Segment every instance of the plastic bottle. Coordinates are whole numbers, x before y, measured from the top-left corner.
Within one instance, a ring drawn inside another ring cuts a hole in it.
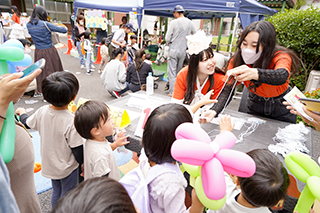
[[[154,92],[154,82],[153,77],[151,72],[149,72],[148,75],[146,82],[147,80],[147,86],[146,91],[147,95],[152,95]]]

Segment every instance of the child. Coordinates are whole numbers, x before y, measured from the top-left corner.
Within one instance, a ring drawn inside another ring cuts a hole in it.
[[[151,181],[148,185],[149,206],[150,212],[164,212],[168,213],[195,212],[202,213],[204,207],[198,199],[194,191],[193,190],[192,205],[188,211],[185,206],[185,189],[187,183],[176,161],[171,155],[171,146],[176,139],[175,136],[175,129],[181,124],[185,122],[192,122],[192,118],[190,113],[184,106],[177,104],[165,104],[154,109],[147,120],[145,126],[142,140],[142,144],[147,160],[140,161],[146,165],[148,170],[143,174],[147,174],[147,179],[149,175],[156,175],[157,177]],[[119,182],[126,184],[126,176]],[[160,170],[165,170],[167,171],[158,175]]]
[[[91,32],[87,31],[85,31],[84,34],[83,49],[85,50],[86,66],[87,71],[86,74],[88,75],[92,75],[93,70],[94,72],[94,66],[92,65],[91,56],[93,53],[92,43],[91,43],[89,39],[91,38]],[[90,67],[93,68],[93,69],[90,69]]]
[[[32,115],[28,118],[25,110],[21,108],[19,112],[22,123],[26,123],[28,127],[39,131],[40,136],[42,165],[41,170],[43,176],[51,179],[52,185],[52,192],[51,205],[53,207],[59,198],[63,197],[66,193],[77,185],[78,181],[78,166],[82,164],[83,160],[83,146],[84,140],[77,132],[73,124],[74,116],[68,109],[68,105],[76,96],[79,89],[79,83],[77,79],[71,72],[59,71],[47,76],[42,82],[43,97],[51,105],[46,105],[40,108]]]
[[[125,130],[117,134],[117,140],[111,144],[106,140],[106,136],[109,136],[113,134],[114,127],[112,119],[110,117],[110,112],[108,107],[105,103],[98,101],[88,101],[81,105],[78,109],[75,114],[74,122],[76,129],[81,136],[86,139],[84,153],[84,176],[85,180],[90,178],[97,177],[106,176],[118,181],[120,179],[120,175],[114,155],[113,150],[120,146],[126,145],[130,142],[126,140],[129,136],[124,136]]]
[[[146,53],[144,62],[150,65],[151,66],[152,66],[151,57],[152,59],[152,54],[150,53]]]
[[[135,54],[138,49],[139,51],[139,48],[137,42],[137,36],[135,35],[131,35],[130,38],[130,44],[128,45],[128,49],[127,49],[129,57],[129,64],[133,63],[133,62],[135,58]]]
[[[277,205],[279,201],[285,197],[289,182],[288,173],[278,158],[267,149],[256,149],[246,153],[255,161],[256,167],[256,172],[252,177],[244,178],[234,176],[236,181],[234,183],[229,175],[225,173],[227,188],[226,199],[226,203],[221,209],[214,211],[209,209],[208,213],[228,213],[249,212],[266,213],[271,212],[268,208]]]
[[[108,45],[106,42],[106,39],[108,38],[102,38],[101,43],[102,43],[100,51],[101,57],[101,62],[100,64],[98,73],[100,74],[102,73],[102,69],[103,65],[108,63],[109,61]]]
[[[67,213],[96,212],[121,213],[135,213],[137,212],[127,192],[120,183],[110,178],[104,177],[97,177],[86,180],[80,184],[64,197],[60,199],[52,211],[52,213],[62,213],[69,212]]]

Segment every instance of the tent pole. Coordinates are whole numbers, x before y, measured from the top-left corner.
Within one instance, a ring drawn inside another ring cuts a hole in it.
[[[216,52],[220,52],[219,51],[220,44],[222,31],[223,23],[223,19],[225,18],[221,17],[220,20],[220,27],[219,32],[217,45]]]
[[[141,25],[140,23],[141,28],[138,32],[138,37],[139,41],[138,39],[139,45],[140,50],[142,47],[142,43],[144,38],[143,37],[143,33],[144,27],[143,29],[143,24],[142,24],[144,20],[144,10],[142,10]],[[140,37],[140,33],[141,35],[141,39],[139,39]]]
[[[231,58],[232,47],[234,39],[235,34],[238,24],[238,19],[239,13],[237,12],[236,14],[234,27],[233,28],[233,32],[230,46],[229,50],[229,54]]]

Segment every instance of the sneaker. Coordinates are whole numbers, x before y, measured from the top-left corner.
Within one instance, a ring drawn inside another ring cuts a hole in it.
[[[42,97],[42,93],[36,93],[32,96],[36,98],[38,97]]]
[[[154,82],[158,81],[159,79],[159,77],[157,77],[153,76]]]
[[[118,98],[117,99],[121,97],[118,92],[114,91],[107,91],[109,92],[111,96]]]
[[[93,64],[89,67],[91,67],[91,69],[95,69],[95,66]]]
[[[167,82],[165,86],[165,90],[164,88],[165,91],[169,90],[169,82]]]
[[[85,67],[86,66],[82,65],[81,64],[80,69],[84,69]]]
[[[98,73],[101,74],[103,72],[100,70],[98,70]]]
[[[89,70],[85,73],[88,75],[92,75],[93,71],[92,73],[92,70]]]

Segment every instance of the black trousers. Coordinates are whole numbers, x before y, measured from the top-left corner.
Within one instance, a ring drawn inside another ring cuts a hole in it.
[[[251,92],[245,87],[244,89],[242,100],[239,107],[239,111],[259,116],[261,116],[273,119],[287,122],[292,123],[296,123],[296,120],[297,116],[291,113],[290,112],[282,102],[286,100],[282,97],[286,94],[291,90],[291,86],[289,89],[279,96],[274,98],[267,98],[261,97]]]

